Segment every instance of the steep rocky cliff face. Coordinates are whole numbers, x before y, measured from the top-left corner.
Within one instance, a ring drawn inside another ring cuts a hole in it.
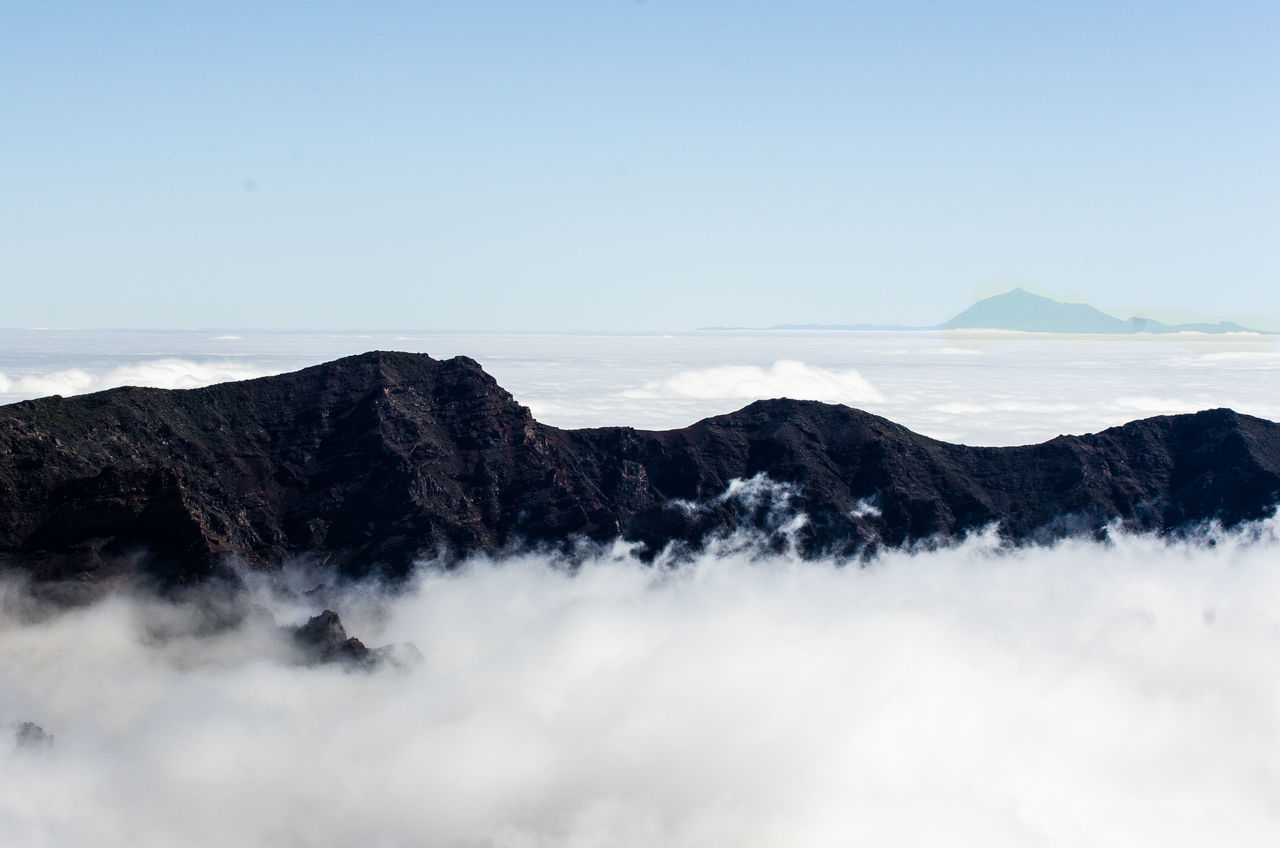
[[[672,542],[697,545],[710,534],[748,525],[770,530],[783,508],[805,512],[809,522],[792,535],[804,552],[844,555],[962,533],[994,522],[1014,542],[1098,530],[1113,521],[1167,533],[1215,518],[1228,525],[1266,515],[1280,498],[1280,425],[1225,410],[1147,419],[1092,435],[1060,437],[1042,445],[977,449],[932,440],[878,417],[848,407],[789,400],[766,401],[674,431],[654,432],[617,428],[565,431],[540,424],[471,359],[439,361],[420,354],[374,352],[279,376],[184,391],[126,388],[73,398],[53,397],[0,407],[0,562],[41,579],[96,579],[123,572],[145,574],[170,583],[194,582],[214,573],[227,554],[267,569],[295,556],[315,557],[352,574],[403,573],[416,558],[587,539],[629,538],[653,552]],[[730,485],[762,475],[787,487]]]

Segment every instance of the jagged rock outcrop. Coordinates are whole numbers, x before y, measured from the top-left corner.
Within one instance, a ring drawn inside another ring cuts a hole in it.
[[[335,662],[358,666],[374,664],[377,655],[355,637],[349,637],[336,612],[327,609],[309,619],[306,623],[291,630],[293,641],[306,662]]]
[[[357,637],[349,636],[338,614],[330,609],[325,609],[302,625],[286,628],[299,659],[306,664],[333,663],[350,669],[367,670],[388,666],[403,670],[421,664],[424,657],[416,646],[408,642],[369,648]]]
[[[762,401],[680,430],[656,432],[617,427],[568,431],[540,424],[471,359],[439,361],[420,354],[373,352],[278,376],[189,390],[124,388],[72,398],[51,397],[0,407],[0,562],[39,579],[99,579],[120,573],[147,575],[170,585],[198,581],[216,572],[228,554],[265,568],[299,556],[316,557],[351,575],[404,573],[415,558],[587,539],[630,538],[654,551],[671,542],[697,544],[713,532],[768,523],[780,497],[810,518],[794,536],[804,552],[842,555],[971,531],[997,521],[1005,537],[1019,541],[1097,530],[1113,520],[1166,533],[1214,519],[1229,525],[1265,516],[1280,498],[1280,425],[1223,409],[1147,419],[1087,436],[1065,436],[1031,447],[975,448],[932,440],[884,419],[849,407],[793,400]],[[732,482],[759,476],[792,485],[789,496],[756,488],[752,497],[724,496]]]

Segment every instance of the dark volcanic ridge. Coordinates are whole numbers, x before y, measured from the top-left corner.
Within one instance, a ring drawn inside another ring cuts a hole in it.
[[[1228,526],[1266,517],[1280,498],[1280,425],[1225,409],[1145,419],[1093,434],[1019,447],[968,447],[929,439],[880,417],[843,406],[783,399],[765,401],[670,432],[617,427],[569,431],[540,424],[470,358],[437,361],[423,354],[372,352],[277,376],[188,390],[124,388],[71,398],[51,397],[0,407],[0,563],[36,581],[85,581],[142,577],[169,586],[196,583],[224,572],[228,560],[267,570],[303,557],[353,577],[405,575],[419,558],[451,560],[470,554],[626,539],[648,557],[671,547],[692,549],[738,528],[760,531],[770,545],[792,544],[805,556],[861,557],[889,547],[956,538],[991,525],[1010,543],[1047,541],[1076,533],[1099,534],[1110,525],[1173,534],[1214,520]]]

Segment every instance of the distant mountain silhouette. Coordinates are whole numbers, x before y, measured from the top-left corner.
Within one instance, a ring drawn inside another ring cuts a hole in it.
[[[1198,332],[1211,334],[1250,333],[1275,336],[1275,332],[1248,328],[1233,322],[1200,322],[1171,325],[1157,320],[1135,316],[1123,321],[1085,303],[1063,303],[1044,296],[1034,294],[1019,287],[1007,292],[981,300],[940,325],[814,324],[780,324],[764,328],[770,330],[895,331],[967,329],[1004,330],[1049,333],[1113,334]],[[743,327],[714,326],[698,328],[709,331],[744,330],[753,328]]]
[[[940,326],[944,329],[992,329],[1066,333],[1129,333],[1135,331],[1130,324],[1083,303],[1062,303],[1049,298],[1031,293],[1021,288],[1017,289],[979,301]]]
[[[1244,327],[1233,322],[1168,324],[1152,319],[1137,317],[1121,320],[1084,303],[1063,303],[1019,288],[981,300],[941,325],[939,329],[991,329],[1033,332],[1114,334],[1196,332],[1206,333],[1265,332]]]

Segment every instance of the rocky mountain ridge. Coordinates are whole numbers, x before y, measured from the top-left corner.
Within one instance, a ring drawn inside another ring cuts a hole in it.
[[[808,521],[789,535],[804,554],[846,556],[973,531],[994,523],[1008,540],[1019,542],[1099,530],[1112,522],[1170,533],[1214,519],[1228,525],[1266,516],[1280,498],[1280,425],[1223,409],[1146,419],[1097,433],[1018,447],[970,447],[933,440],[877,416],[848,407],[787,399],[764,401],[669,432],[617,427],[566,431],[539,423],[470,358],[437,361],[423,354],[372,352],[281,375],[190,390],[124,388],[70,398],[50,397],[0,407],[0,564],[40,580],[101,580],[117,574],[145,575],[168,585],[197,582],[219,572],[228,555],[265,569],[297,557],[317,558],[350,575],[404,574],[416,559],[564,543],[572,539],[637,541],[650,555],[670,544],[696,546],[715,534],[750,526],[777,537],[776,516],[803,512]]]

